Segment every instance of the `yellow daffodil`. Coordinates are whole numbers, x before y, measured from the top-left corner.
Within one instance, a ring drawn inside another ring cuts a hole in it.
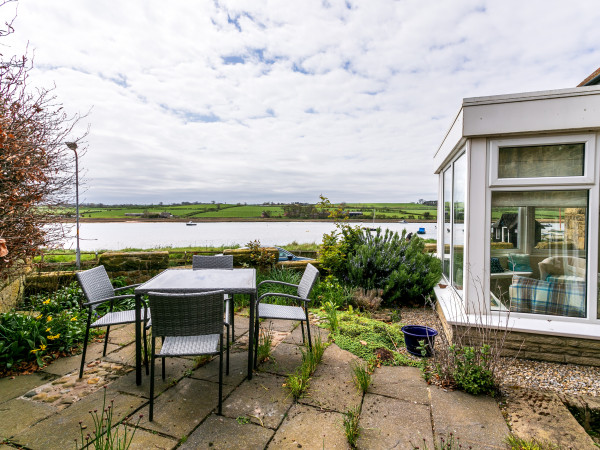
[[[40,346],[40,350],[44,351],[45,350],[47,346],[42,344]]]
[[[51,336],[47,336],[47,339],[52,340],[58,339],[60,336],[60,334],[58,334]]]
[[[52,301],[49,299],[45,301],[43,301],[43,304],[46,305],[50,303]]]
[[[49,327],[44,331],[49,332],[51,331],[51,328]]]
[[[69,320],[72,321],[76,321],[77,319],[77,317],[73,317]]]
[[[41,349],[34,349],[29,352],[36,354],[34,353],[36,353]]]
[[[47,318],[47,322],[50,322],[52,320],[52,316],[48,316]]]
[[[35,316],[36,321],[37,320],[41,318],[42,316],[42,314],[38,314],[40,315]]]

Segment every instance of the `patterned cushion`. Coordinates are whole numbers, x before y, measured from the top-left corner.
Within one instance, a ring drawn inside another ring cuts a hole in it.
[[[500,262],[499,258],[495,257],[491,257],[490,266],[490,272],[493,273],[502,273],[505,271]]]
[[[509,254],[508,257],[508,264],[509,270],[513,271],[522,272],[532,272],[532,269],[530,265],[529,258],[529,254]]]
[[[586,283],[577,281],[567,282],[551,282],[524,277],[514,275],[510,291],[511,295],[511,311],[518,312],[538,314],[556,315],[574,317],[585,317]]]

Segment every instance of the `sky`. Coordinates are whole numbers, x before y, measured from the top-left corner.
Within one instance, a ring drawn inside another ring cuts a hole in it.
[[[66,112],[88,114],[81,122],[80,133],[89,126],[88,151],[80,161],[86,186],[81,202],[123,203],[220,202],[317,202],[321,193],[334,202],[399,202],[438,198],[432,158],[459,109],[463,98],[574,87],[600,65],[600,9],[596,0],[448,0],[444,1],[402,0],[252,0],[171,1],[139,0],[22,0],[0,7],[0,20],[10,19],[18,8],[13,34],[0,40],[3,55],[22,54],[27,44],[36,64],[30,79],[31,86],[53,87]]]

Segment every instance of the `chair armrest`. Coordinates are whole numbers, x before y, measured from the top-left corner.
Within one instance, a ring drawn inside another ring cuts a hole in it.
[[[90,306],[103,303],[109,301],[122,299],[131,298],[135,298],[135,294],[131,294],[127,295],[124,295],[109,297],[100,300],[84,303],[83,302],[82,306]]]
[[[115,292],[117,292],[128,289],[139,286],[143,283],[139,283],[137,284],[133,284],[128,286],[117,288],[114,289]]]
[[[256,302],[257,305],[261,302],[263,298],[270,296],[275,296],[293,299],[297,300],[301,300],[305,302],[310,302],[310,299],[297,296],[289,294],[281,293],[266,293],[262,295],[261,295]]]
[[[265,280],[258,284],[257,288],[264,284],[276,284],[288,286],[297,288],[298,286],[299,285],[284,282],[280,281],[270,280]]]

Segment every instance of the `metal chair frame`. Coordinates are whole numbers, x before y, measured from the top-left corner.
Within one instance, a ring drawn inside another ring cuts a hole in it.
[[[139,284],[131,285],[115,289],[112,285],[104,266],[99,266],[92,269],[77,273],[77,278],[87,300],[82,306],[88,308],[88,315],[80,368],[79,379],[83,376],[84,367],[90,328],[106,327],[106,331],[103,350],[103,356],[106,356],[107,347],[111,325],[135,323],[135,310],[130,310],[113,312],[114,302],[119,300],[136,297],[132,294],[128,295],[114,295],[118,292],[138,286]],[[143,318],[144,324],[143,328],[144,342],[144,363],[148,372],[147,344],[146,339],[146,324],[150,316],[145,304]],[[95,310],[99,305],[110,301],[109,312],[92,323],[91,320]]]
[[[308,263],[299,285],[273,280],[266,280],[260,283],[257,288],[264,284],[274,284],[287,286],[297,288],[297,295],[269,292],[264,294],[259,297],[256,303],[255,326],[254,338],[255,342],[254,349],[254,367],[257,367],[259,332],[259,319],[271,319],[294,320],[300,321],[302,333],[303,342],[306,342],[304,330],[304,321],[306,323],[308,342],[309,348],[312,350],[308,310],[308,305],[310,302],[309,296],[319,276],[319,271],[313,265]],[[266,297],[282,297],[302,301],[302,307],[295,306],[277,305],[261,303]]]
[[[193,255],[192,262],[192,266],[193,270],[214,269],[233,269],[233,255],[214,255],[210,256],[200,255]],[[235,328],[234,317],[235,313],[234,308],[234,295],[225,294],[224,300],[226,304],[225,307],[226,322],[228,329],[228,333],[227,338],[229,343],[229,325],[231,328],[231,342],[235,342]]]
[[[165,380],[165,357],[192,356],[210,354],[219,354],[219,392],[218,415],[222,414],[223,354],[224,339],[223,334],[224,290],[199,293],[148,293],[149,305],[153,320],[151,351],[151,370],[149,420],[153,422],[154,402],[154,386],[155,358],[162,358],[162,379]],[[162,346],[158,355],[156,351],[156,337],[161,337]],[[227,346],[227,369],[229,366],[229,346]]]

